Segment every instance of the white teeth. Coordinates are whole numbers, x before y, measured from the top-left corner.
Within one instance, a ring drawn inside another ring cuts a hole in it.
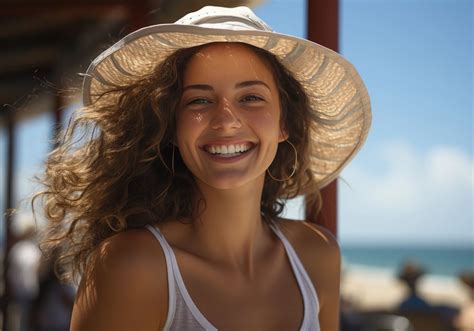
[[[212,154],[217,154],[231,156],[237,155],[250,149],[252,145],[248,144],[238,144],[234,145],[208,145],[205,147],[206,151],[210,152]]]

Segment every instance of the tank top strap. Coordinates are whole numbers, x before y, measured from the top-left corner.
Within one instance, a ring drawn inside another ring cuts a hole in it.
[[[176,257],[171,247],[159,229],[155,226],[147,225],[147,227],[159,241],[163,249],[166,259],[168,274],[168,283],[173,285],[169,287],[170,308],[169,306],[167,321],[163,330],[195,330],[218,331],[205,317],[200,311],[195,304],[187,290],[178,265]]]
[[[179,269],[174,252],[164,236],[156,226],[148,225],[145,227],[153,234],[160,244],[164,253],[166,262],[169,293],[169,306],[166,324],[163,330],[198,330],[215,331],[217,330],[204,316],[195,305],[186,288]],[[319,304],[315,289],[305,269],[293,248],[275,221],[271,221],[270,227],[279,238],[283,245],[302,295],[304,303],[304,315],[302,324],[300,330],[309,331],[320,331],[318,320]]]
[[[171,248],[164,237],[161,233],[159,229],[155,226],[149,224],[145,226],[155,237],[158,241],[162,248],[165,257],[166,263],[168,286],[168,294],[169,298],[168,303],[168,313],[164,330],[169,330],[173,321],[176,308],[176,288],[173,270],[172,263],[174,254]]]
[[[291,244],[280,229],[275,221],[271,221],[270,226],[277,236],[279,237],[283,244],[294,272],[304,300],[305,305],[304,310],[304,321],[301,330],[312,330],[315,328],[312,327],[313,321],[318,319],[319,311],[319,301],[313,284],[302,263]]]

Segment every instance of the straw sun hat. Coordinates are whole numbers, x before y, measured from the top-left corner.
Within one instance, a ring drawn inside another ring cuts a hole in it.
[[[207,6],[182,18],[173,24],[162,24],[148,26],[131,33],[106,50],[93,61],[86,72],[83,84],[83,104],[88,105],[95,102],[113,103],[117,95],[112,93],[104,96],[98,101],[100,95],[116,86],[125,86],[152,72],[157,65],[176,50],[214,42],[237,42],[249,44],[274,54],[301,84],[309,98],[311,115],[314,119],[309,130],[313,142],[310,147],[311,168],[320,187],[324,187],[334,179],[362,146],[367,136],[371,121],[370,101],[366,88],[355,68],[338,53],[310,41],[274,32],[267,24],[260,19],[247,7],[228,8]]]

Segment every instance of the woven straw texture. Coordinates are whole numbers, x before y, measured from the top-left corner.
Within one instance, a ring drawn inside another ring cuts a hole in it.
[[[354,67],[338,53],[310,41],[268,31],[269,27],[261,21],[260,27],[245,27],[216,28],[184,24],[165,24],[146,27],[129,35],[108,49],[92,62],[85,76],[83,88],[83,101],[85,105],[97,102],[112,105],[116,100],[117,94],[111,93],[98,99],[104,93],[115,87],[127,85],[152,72],[158,63],[178,49],[214,42],[237,42],[246,43],[266,50],[276,55],[282,64],[291,71],[296,79],[300,81],[310,100],[312,123],[310,130],[312,144],[310,149],[311,167],[320,188],[325,186],[335,179],[342,169],[355,155],[366,139],[371,122],[371,114],[369,97],[364,84]],[[252,25],[259,19],[254,15]]]

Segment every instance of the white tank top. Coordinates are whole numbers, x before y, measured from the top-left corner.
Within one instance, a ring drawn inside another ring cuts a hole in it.
[[[195,305],[186,288],[177,263],[175,255],[171,247],[157,227],[147,225],[147,229],[157,238],[164,252],[166,263],[169,294],[168,313],[165,325],[164,330],[195,331],[201,330],[214,331],[218,329],[208,321]],[[300,329],[302,331],[320,331],[318,316],[319,312],[319,301],[314,287],[307,273],[293,248],[287,239],[275,223],[270,226],[282,242],[294,273],[302,295],[304,304],[304,315]]]

